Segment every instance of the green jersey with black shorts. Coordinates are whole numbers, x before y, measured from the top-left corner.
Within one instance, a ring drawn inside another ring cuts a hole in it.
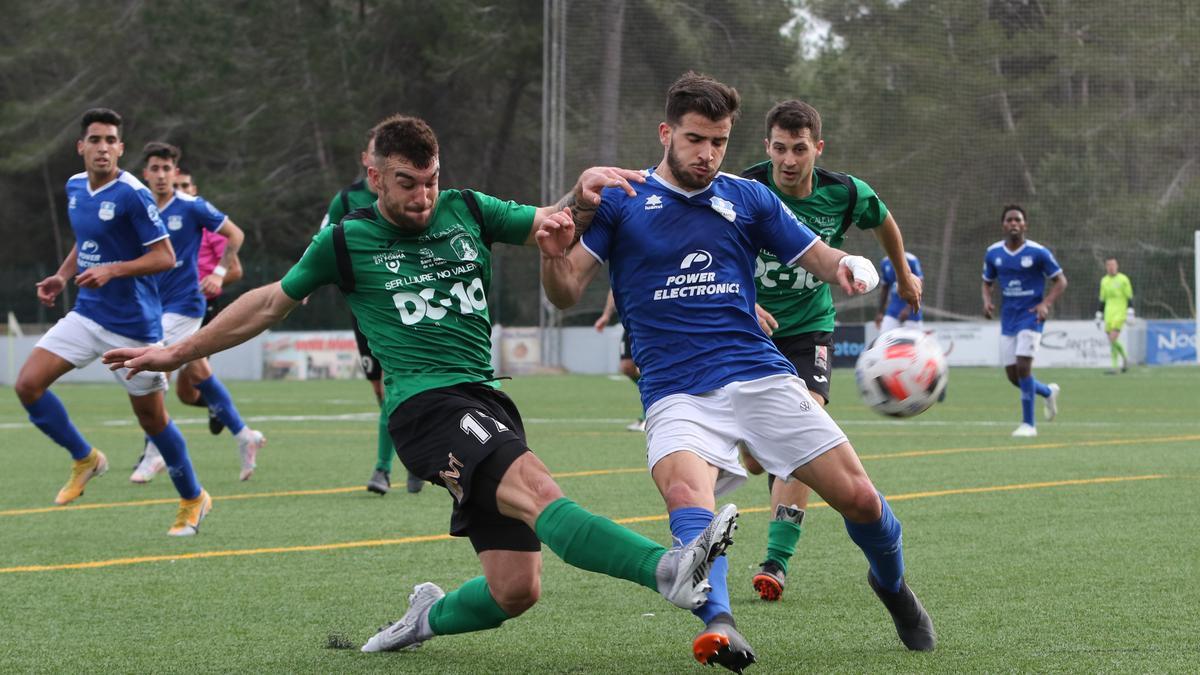
[[[831,349],[835,318],[831,287],[799,266],[789,268],[767,250],[760,250],[756,262],[756,281],[757,303],[773,315],[778,324],[771,337],[776,346],[793,365],[812,393],[830,401]],[[780,200],[830,246],[840,247],[851,224],[864,230],[881,226],[887,215],[887,208],[868,184],[850,175],[814,168],[812,192],[806,198],[796,198],[785,194],[774,184],[771,161],[766,161],[746,169],[742,175],[765,183]]]

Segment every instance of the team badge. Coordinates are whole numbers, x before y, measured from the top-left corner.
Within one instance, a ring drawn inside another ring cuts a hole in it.
[[[101,203],[98,213],[99,220],[108,221],[113,219],[115,215],[115,208],[116,206],[114,202],[105,201]]]
[[[994,265],[998,267],[1002,265],[1003,261],[1000,257],[997,257],[994,261]]]
[[[394,274],[398,274],[399,267],[400,265],[399,260],[386,260],[384,264],[389,271]]]
[[[1022,256],[1020,262],[1021,266],[1024,268],[1030,268],[1033,264],[1033,260],[1032,256]]]
[[[176,231],[180,230],[183,226],[182,217],[178,215],[173,215],[168,217],[167,226],[169,230]]]
[[[734,222],[736,218],[736,214],[733,203],[714,195],[710,199],[710,205],[717,213],[730,222]]]
[[[451,240],[450,245],[461,261],[467,262],[475,260],[478,256],[478,252],[473,243],[470,236],[466,234],[460,234]]]
[[[814,367],[819,370],[823,371],[828,370],[828,346],[824,345],[817,345],[815,351]]]

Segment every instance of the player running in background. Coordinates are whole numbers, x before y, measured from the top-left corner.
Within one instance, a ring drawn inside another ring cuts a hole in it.
[[[824,245],[764,184],[718,172],[741,100],[736,90],[709,77],[688,72],[671,86],[659,135],[665,153],[632,198],[617,190],[607,190],[590,226],[574,246],[574,229],[549,220],[537,237],[542,253],[542,279],[548,298],[561,309],[573,306],[606,260],[614,296],[643,374],[638,383],[645,405],[649,468],[666,504],[672,534],[686,541],[714,518],[715,497],[745,481],[746,473],[737,458],[739,442],[773,475],[798,479],[813,488],[845,518],[846,529],[869,560],[868,582],[891,613],[902,640],[910,649],[929,650],[936,645],[932,622],[904,580],[900,524],[870,480],[842,431],[810,394],[795,369],[758,326],[753,285],[757,252],[766,247],[788,266],[800,264],[813,275],[852,294],[869,292],[879,281],[872,262]],[[695,659],[738,671],[756,661],[752,648],[735,628],[726,582],[727,560],[713,564],[709,601],[695,612],[705,625],[692,643]]]
[[[1067,287],[1067,278],[1050,250],[1034,241],[1026,239],[1027,223],[1025,210],[1016,204],[1004,206],[1002,214],[1002,227],[1006,238],[989,246],[984,257],[982,290],[983,312],[986,318],[992,318],[995,311],[991,296],[993,284],[999,283],[1002,297],[1000,354],[1007,378],[1021,393],[1022,422],[1013,433],[1013,437],[1036,437],[1037,433],[1034,411],[1035,395],[1045,397],[1045,418],[1049,421],[1056,416],[1060,388],[1057,383],[1043,384],[1032,376],[1032,364],[1041,340],[1044,323],[1054,304]]]
[[[72,369],[85,367],[108,349],[156,344],[163,338],[162,311],[155,274],[171,269],[176,261],[170,238],[148,189],[134,177],[117,166],[124,149],[120,134],[122,119],[114,110],[98,108],[84,112],[77,151],[83,158],[86,171],[72,176],[67,183],[68,213],[76,243],[56,273],[36,284],[39,301],[50,307],[72,277],[79,289],[74,308],[41,338],[21,368],[14,388],[32,423],[70,453],[75,462],[70,478],[56,496],[55,504],[66,505],[81,496],[89,479],[103,474],[109,466],[106,456],[87,442],[69,418],[64,405],[48,387]],[[195,475],[182,434],[169,416],[163,399],[168,379],[160,373],[126,373],[120,370],[116,376],[126,389],[140,426],[161,451],[181,501],[170,535],[193,536],[211,508],[212,500]]]
[[[1119,340],[1121,331],[1127,320],[1134,319],[1133,298],[1133,290],[1129,278],[1124,274],[1119,272],[1118,262],[1115,257],[1110,257],[1105,260],[1106,275],[1100,280],[1099,299],[1099,306],[1096,316],[1097,323],[1103,327],[1109,341],[1113,369],[1105,372],[1115,375],[1118,371],[1118,359],[1120,364],[1119,372],[1126,372],[1128,368],[1128,359],[1125,348]]]
[[[543,463],[528,448],[520,415],[510,398],[501,393],[491,367],[491,324],[486,300],[492,272],[491,247],[495,242],[531,245],[539,225],[548,219],[571,220],[557,207],[535,208],[468,191],[438,190],[439,160],[436,136],[423,120],[396,115],[379,123],[367,176],[379,197],[376,203],[348,214],[339,224],[320,230],[299,262],[280,281],[243,294],[207,327],[172,348],[118,349],[104,355],[110,366],[169,371],[197,355],[208,355],[246,341],[276,323],[319,286],[338,284],[387,373],[384,405],[389,414],[391,432],[403,463],[422,478],[446,488],[454,502],[450,533],[470,538],[485,573],[448,594],[430,582],[415,586],[405,617],[371,637],[362,651],[387,651],[414,647],[435,636],[491,629],[529,609],[539,599],[542,543],[575,567],[626,579],[660,592],[674,604],[690,609],[704,602],[710,560],[723,553],[734,525],[732,512],[683,547],[669,550],[566,499]],[[596,167],[583,173],[572,194],[589,218],[601,188],[641,179],[637,173]]]
[[[372,474],[366,486],[368,491],[385,496],[391,489],[390,477],[393,459],[397,455],[388,428],[388,415],[383,406],[384,396],[383,380],[384,374],[381,363],[374,355],[366,337],[359,327],[356,319],[352,313],[351,323],[360,356],[360,365],[371,386],[380,409],[377,438],[377,460]],[[369,182],[363,177],[342,189],[333,197],[320,227],[322,229],[339,223],[345,215],[357,209],[368,207],[376,201],[377,196]],[[359,157],[365,172],[374,160],[374,127],[367,133],[367,145]],[[410,493],[419,493],[425,482],[414,473],[408,472],[405,489]]]
[[[228,240],[220,262],[209,277],[209,287],[219,287],[229,267],[235,265],[245,233],[225,215],[205,199],[175,189],[176,168],[180,153],[176,147],[162,142],[150,142],[143,149],[143,177],[149,186],[176,252],[176,266],[156,276],[162,307],[163,342],[169,346],[198,331],[205,315],[205,300],[197,270],[197,261],[203,231],[218,232]],[[256,467],[256,456],[267,441],[261,433],[245,425],[225,386],[213,373],[207,359],[202,357],[188,362],[183,368],[190,383],[199,391],[207,405],[236,439],[241,463],[239,480],[249,480]],[[166,467],[153,439],[147,438],[143,455],[130,477],[131,483],[146,483]]]
[[[923,326],[922,309],[913,310],[910,304],[899,295],[895,268],[890,259],[885,258],[881,261],[880,272],[880,305],[875,318],[875,325],[881,334],[902,326],[922,330]],[[913,253],[905,251],[905,256],[911,273],[923,281],[923,274],[919,260]]]
[[[901,232],[892,214],[870,185],[858,178],[815,166],[824,149],[821,118],[817,110],[799,99],[777,103],[767,114],[764,144],[768,159],[745,170],[743,176],[765,184],[793,213],[831,247],[840,248],[851,225],[871,231],[894,263],[892,285],[902,304],[919,313],[922,285],[921,277],[910,270]],[[830,286],[801,267],[789,267],[768,251],[758,251],[755,278],[760,325],[803,380],[813,399],[824,408],[830,399],[832,371],[832,348],[836,314]],[[811,490],[801,481],[777,481],[770,475],[771,507],[765,558],[751,582],[763,600],[779,600],[783,594],[789,562],[802,535],[802,524]],[[743,450],[743,463],[752,474],[762,473],[763,467]]]
[[[640,371],[633,360],[629,332],[624,331],[622,336],[619,357],[619,372],[627,377],[636,385],[640,376]],[[593,325],[597,332],[602,332],[616,313],[614,296],[611,289],[607,295],[606,302],[603,312]],[[625,427],[629,431],[645,432],[645,418],[643,414],[639,419]]]

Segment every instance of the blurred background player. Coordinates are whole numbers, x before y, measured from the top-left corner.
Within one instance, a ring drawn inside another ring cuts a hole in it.
[[[1043,384],[1032,376],[1032,364],[1040,343],[1045,321],[1053,305],[1066,289],[1068,281],[1065,274],[1049,249],[1025,237],[1028,226],[1024,209],[1016,204],[1005,206],[1002,213],[1002,227],[1006,238],[989,246],[984,257],[982,290],[983,312],[986,318],[992,318],[995,310],[991,297],[992,286],[998,281],[1003,299],[1001,318],[1000,356],[1007,378],[1021,393],[1022,422],[1013,433],[1013,437],[1035,437],[1037,433],[1034,411],[1035,395],[1045,398],[1045,418],[1049,421],[1055,419],[1060,388],[1057,383]]]
[[[159,274],[156,279],[162,304],[163,342],[169,346],[198,331],[205,315],[205,299],[198,276],[197,263],[203,230],[218,232],[228,240],[220,261],[208,279],[210,288],[220,286],[222,278],[235,260],[244,238],[243,231],[223,213],[202,198],[175,189],[176,168],[180,153],[177,147],[161,142],[150,142],[143,149],[143,176],[149,186],[176,253],[176,262],[173,268]],[[184,365],[189,381],[202,395],[206,404],[235,437],[241,461],[239,480],[248,480],[255,470],[257,453],[267,443],[262,434],[245,425],[226,388],[213,373],[207,359],[199,358]],[[146,483],[166,467],[156,445],[148,437],[143,455],[129,478],[132,483]]]
[[[207,325],[220,311],[226,305],[222,295],[224,287],[237,282],[243,277],[243,269],[239,257],[234,257],[229,262],[225,276],[214,274],[224,255],[228,241],[224,236],[205,228],[202,233],[197,262],[197,273],[206,302],[204,318],[200,326]],[[176,394],[180,401],[188,405],[205,408],[209,417],[208,427],[211,434],[218,435],[226,427],[213,409],[209,407],[200,391],[195,388],[190,369],[183,369],[176,375]],[[198,195],[198,187],[191,172],[177,166],[174,184],[176,189],[193,196]]]
[[[622,337],[619,356],[619,372],[627,377],[636,385],[640,376],[640,371],[633,360],[629,332],[624,330]],[[615,302],[611,289],[607,296],[605,307],[601,315],[594,324],[596,332],[602,332],[616,313]],[[645,419],[644,414],[639,416],[638,420],[628,425],[626,429],[630,431],[645,432]]]
[[[55,498],[55,504],[66,505],[81,496],[89,479],[103,474],[109,466],[105,455],[86,441],[68,417],[65,407],[49,387],[70,370],[88,365],[109,348],[153,345],[163,340],[162,311],[155,274],[171,269],[176,261],[170,238],[149,190],[133,176],[117,166],[124,149],[120,134],[122,118],[113,110],[98,108],[84,112],[77,148],[87,171],[72,176],[67,183],[68,213],[76,243],[56,273],[36,284],[39,301],[50,307],[72,277],[79,289],[74,308],[41,338],[21,368],[14,388],[32,423],[69,452],[74,460],[71,476]],[[139,373],[128,378],[122,369],[116,375],[127,391],[139,425],[160,450],[182,502],[168,535],[193,536],[213,503],[195,475],[182,434],[170,418],[163,400],[168,378],[160,373]]]
[[[372,474],[366,486],[368,491],[384,496],[391,490],[390,475],[396,451],[387,427],[388,417],[383,407],[384,393],[382,382],[384,374],[380,363],[373,353],[366,337],[360,329],[356,317],[351,313],[351,323],[360,356],[360,365],[380,407],[377,432],[377,460]],[[346,214],[361,208],[369,207],[376,202],[377,196],[368,180],[364,177],[341,189],[332,199],[319,229],[337,225]],[[360,163],[365,171],[374,163],[374,142],[375,128],[367,132],[367,144],[360,156]],[[406,488],[409,493],[419,493],[425,483],[412,472],[407,472]]]
[[[745,170],[742,175],[765,184],[795,215],[831,247],[840,248],[851,225],[873,232],[893,264],[893,291],[913,311],[919,311],[923,285],[919,276],[910,269],[898,223],[869,184],[851,175],[831,171],[815,166],[824,149],[820,113],[800,99],[778,102],[767,114],[764,145],[768,159]],[[756,266],[757,310],[761,327],[803,380],[814,400],[824,408],[831,398],[832,346],[836,315],[830,286],[800,267],[790,267],[766,251],[759,251]],[[802,533],[802,523],[811,490],[801,481],[778,481],[768,476],[772,504],[765,559],[751,582],[763,600],[778,600],[783,592],[789,563]],[[752,473],[759,474],[764,469],[743,449],[743,462]]]
[[[1132,285],[1128,277],[1119,271],[1118,262],[1115,257],[1110,257],[1105,260],[1106,275],[1101,278],[1099,293],[1099,306],[1096,316],[1097,323],[1102,325],[1109,341],[1113,369],[1105,372],[1116,375],[1120,363],[1119,372],[1126,372],[1128,368],[1128,360],[1126,351],[1119,339],[1121,331],[1127,320],[1134,318]]]
[[[923,318],[921,309],[914,310],[899,294],[895,268],[890,259],[884,258],[880,264],[880,305],[875,320],[875,325],[881,334],[902,326],[923,330]],[[923,274],[919,260],[913,253],[905,251],[905,256],[909,269],[914,276],[923,280]]]

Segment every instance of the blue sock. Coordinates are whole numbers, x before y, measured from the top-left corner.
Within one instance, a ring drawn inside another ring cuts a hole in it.
[[[159,450],[168,469],[168,473],[180,496],[185,499],[193,499],[199,496],[201,488],[188,455],[185,440],[172,419],[163,431],[149,436]]]
[[[845,519],[845,527],[852,540],[862,549],[869,563],[872,576],[884,588],[894,592],[899,591],[904,568],[901,525],[892,512],[885,498],[880,494],[882,513],[880,520],[870,523],[855,523]]]
[[[209,408],[234,436],[240,432],[245,426],[233,402],[229,393],[222,383],[214,375],[204,381],[198,383],[194,386],[200,391]]]
[[[1035,379],[1034,378],[1033,383],[1036,394],[1043,397],[1049,397],[1051,393],[1049,386]]]
[[[709,581],[713,589],[709,593],[707,602],[692,612],[706,624],[719,614],[724,613],[732,615],[727,585],[728,562],[725,556],[721,556],[710,566]],[[685,543],[690,542],[703,531],[716,515],[710,510],[698,507],[686,507],[674,511],[669,514],[670,529],[674,537]]]
[[[1019,379],[1019,386],[1021,393],[1022,418],[1024,423],[1033,426],[1035,425],[1034,412],[1035,390],[1035,382],[1032,376],[1028,376]]]
[[[69,451],[74,460],[83,460],[90,454],[92,446],[86,441],[70,420],[64,405],[55,394],[48,390],[37,400],[29,405],[25,405],[30,421],[46,435],[55,442]]]

